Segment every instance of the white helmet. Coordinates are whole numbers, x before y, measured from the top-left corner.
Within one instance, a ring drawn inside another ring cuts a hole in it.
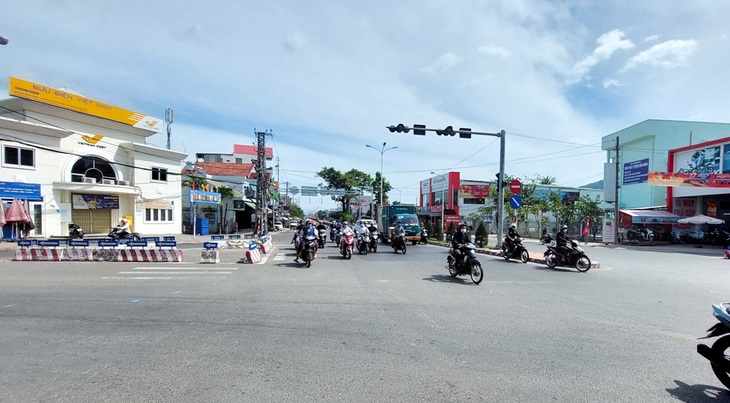
[[[510,228],[512,229],[516,229],[516,225],[517,224],[513,223],[511,225],[510,223]]]

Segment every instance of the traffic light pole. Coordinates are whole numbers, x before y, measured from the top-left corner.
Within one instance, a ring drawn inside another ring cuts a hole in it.
[[[427,131],[435,132],[439,135],[448,136],[454,136],[458,134],[460,138],[470,139],[472,135],[482,135],[496,137],[500,137],[500,167],[498,185],[498,199],[497,226],[497,248],[501,247],[503,236],[504,210],[504,188],[503,184],[504,180],[505,144],[505,137],[506,133],[504,129],[498,133],[476,132],[468,128],[461,128],[455,131],[451,125],[443,129],[428,129],[425,125],[415,124],[413,127],[414,135],[425,135]],[[398,124],[385,127],[391,132],[398,132],[407,133],[412,129],[402,124]]]

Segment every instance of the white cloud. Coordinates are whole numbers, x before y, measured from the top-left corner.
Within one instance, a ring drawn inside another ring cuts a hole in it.
[[[504,58],[508,57],[511,53],[506,49],[497,45],[490,44],[478,48],[478,53],[497,56]]]
[[[644,42],[653,42],[659,39],[659,35],[652,35],[647,37],[644,40]]]
[[[572,76],[569,82],[570,84],[582,81],[590,70],[596,65],[601,62],[609,59],[614,52],[623,49],[630,49],[635,46],[629,39],[623,39],[624,33],[619,30],[614,30],[600,36],[597,40],[599,46],[595,48],[592,54],[577,62],[574,66]]]
[[[461,62],[462,58],[450,52],[439,57],[435,62],[428,66],[423,69],[425,71],[431,73],[443,71],[447,70],[453,67]]]
[[[603,86],[604,88],[617,87],[625,86],[627,84],[624,84],[618,80],[617,79],[609,78],[605,78],[603,82]]]
[[[622,71],[626,71],[640,65],[645,64],[650,66],[654,66],[668,68],[674,68],[683,65],[688,58],[694,53],[697,47],[697,41],[693,40],[671,40],[653,46],[647,50],[641,52],[628,60]]]

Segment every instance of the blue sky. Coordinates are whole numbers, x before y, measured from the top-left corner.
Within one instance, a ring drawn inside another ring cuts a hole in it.
[[[730,5],[723,1],[550,1],[528,0],[476,1],[234,1],[148,1],[0,0],[0,34],[11,41],[0,50],[0,91],[7,96],[8,75],[59,88],[67,88],[91,98],[161,118],[169,106],[176,112],[171,147],[184,152],[231,152],[233,143],[252,144],[255,130],[271,130],[282,181],[295,186],[313,186],[323,181],[314,174],[325,166],[345,171],[355,168],[373,175],[380,169],[380,154],[364,145],[399,146],[384,154],[384,175],[396,189],[390,198],[415,203],[420,180],[448,170],[459,170],[466,179],[491,180],[498,170],[499,140],[481,136],[469,140],[390,133],[385,127],[391,124],[467,127],[483,132],[507,131],[506,173],[515,177],[555,176],[559,184],[577,186],[600,180],[605,154],[600,149],[601,137],[647,119],[664,119],[727,122]],[[304,197],[300,201],[305,210],[336,206],[330,199]],[[157,134],[150,142],[164,148],[166,137]]]

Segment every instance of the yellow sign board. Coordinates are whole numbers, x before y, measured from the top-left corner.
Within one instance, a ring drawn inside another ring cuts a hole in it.
[[[107,119],[126,124],[134,127],[160,133],[163,129],[164,123],[161,119],[152,117],[128,110],[120,108],[75,94],[31,82],[10,76],[9,91],[10,95],[70,110],[89,115]]]

